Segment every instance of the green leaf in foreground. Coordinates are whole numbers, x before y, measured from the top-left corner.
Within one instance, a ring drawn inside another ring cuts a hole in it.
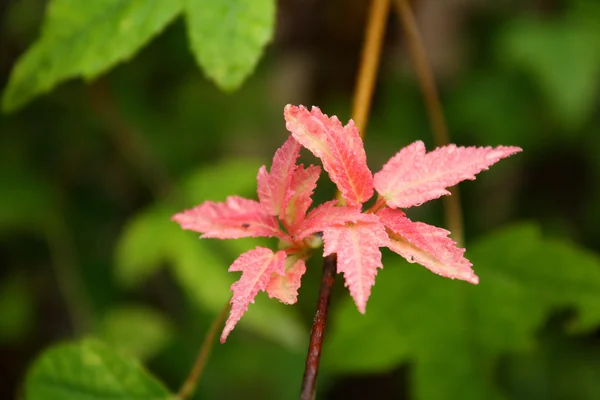
[[[418,265],[388,261],[376,282],[366,315],[359,315],[349,300],[334,315],[324,355],[324,368],[334,372],[387,371],[404,362],[413,362],[412,387],[417,398],[427,400],[457,398],[465,400],[500,398],[500,392],[494,380],[494,367],[499,355],[529,349],[534,341],[535,333],[553,311],[566,308],[573,308],[579,317],[569,327],[584,330],[600,324],[600,261],[593,255],[573,245],[543,238],[535,227],[526,225],[504,230],[468,247],[467,254],[481,280],[479,285],[474,286],[438,277]]]
[[[91,1],[69,0],[52,0],[49,4],[40,39],[36,41],[18,61],[12,72],[2,99],[2,107],[4,111],[13,111],[24,105],[38,95],[48,92],[61,82],[74,77],[82,77],[88,80],[93,79],[119,62],[129,59],[133,55],[171,22],[181,10],[181,1],[147,0],[97,0]]]
[[[237,89],[256,66],[265,46],[271,39],[273,35],[275,20],[275,0],[230,0],[226,1],[208,0],[183,0],[186,15],[188,35],[191,42],[191,47],[197,61],[208,77],[214,81],[221,89],[228,90]]]
[[[105,345],[95,340],[85,340],[77,343],[57,345],[44,352],[34,363],[27,375],[25,383],[25,400],[161,400],[173,397],[163,385],[140,366],[138,362],[120,355]]]

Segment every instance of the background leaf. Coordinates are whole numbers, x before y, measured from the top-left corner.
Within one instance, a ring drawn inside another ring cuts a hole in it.
[[[137,362],[121,356],[105,345],[93,340],[85,340],[78,343],[57,345],[43,353],[30,369],[25,382],[25,399],[30,400],[76,400],[91,399],[154,400],[167,399],[171,396],[165,387],[143,369]]]
[[[101,339],[118,351],[125,353],[141,360],[145,360],[154,356],[167,346],[174,335],[172,323],[159,312],[146,306],[136,305],[122,305],[117,308],[111,310],[104,315],[101,321],[98,334]]]
[[[188,33],[191,43],[191,47],[197,61],[208,77],[224,90],[233,90],[238,88],[244,80],[254,69],[262,53],[265,46],[271,39],[273,35],[275,20],[275,0],[232,0],[228,1],[208,0],[183,0],[186,17]]]
[[[501,398],[501,393],[493,381],[494,364],[500,354],[526,350],[533,345],[535,332],[553,310],[570,307],[576,309],[578,318],[572,322],[572,329],[589,329],[600,324],[600,262],[595,256],[574,246],[542,238],[535,226],[523,225],[504,230],[468,247],[466,256],[473,262],[475,271],[480,275],[481,283],[476,287],[439,278],[423,269],[402,262],[384,261],[384,269],[378,277],[366,315],[358,316],[349,300],[335,314],[327,348],[324,352],[327,369],[342,372],[385,371],[407,361],[414,362],[413,386],[416,397],[426,400],[456,398],[466,399]]]
[[[260,161],[255,159],[228,159],[220,162],[208,168],[199,168],[188,175],[181,183],[182,192],[186,202],[190,207],[208,200],[213,201],[224,201],[226,197],[234,194],[254,199],[257,198],[256,191],[257,187],[256,182],[256,178],[258,170],[261,165]]]
[[[600,46],[600,30],[597,25],[600,18],[600,7],[587,7],[585,11],[573,12],[570,18],[558,20],[542,20],[530,17],[509,23],[500,37],[499,54],[506,62],[516,66],[527,72],[539,85],[556,114],[557,121],[570,131],[582,125],[593,111],[600,79],[600,55],[597,50]]]
[[[3,94],[2,107],[5,111],[12,111],[24,105],[35,97],[49,91],[62,81],[75,77],[82,77],[90,81],[116,64],[131,57],[153,37],[165,28],[178,15],[181,6],[179,1],[145,0],[124,1],[120,0],[98,0],[88,4],[75,0],[51,0],[48,6],[46,17],[40,39],[29,48],[27,52],[14,67],[8,85]]]

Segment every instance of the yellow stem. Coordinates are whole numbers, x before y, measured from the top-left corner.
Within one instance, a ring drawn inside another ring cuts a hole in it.
[[[224,323],[227,316],[230,310],[231,306],[228,299],[227,304],[223,308],[217,317],[213,322],[202,344],[193,367],[178,393],[177,398],[183,400],[185,400],[191,397],[195,390],[200,377],[204,369],[213,346],[218,331]]]
[[[396,0],[395,4],[405,33],[409,53],[415,69],[426,105],[435,140],[436,146],[443,146],[450,143],[448,131],[444,116],[442,107],[436,87],[435,81],[420,33],[410,5],[409,0]],[[458,188],[454,187],[449,189],[452,195],[444,197],[444,208],[447,228],[452,232],[452,236],[460,247],[463,243],[463,221]]]
[[[352,117],[359,131],[362,138],[364,139],[365,131],[369,114],[373,91],[379,65],[384,33],[389,13],[390,5],[390,0],[372,0],[362,53],[353,99],[352,113]]]

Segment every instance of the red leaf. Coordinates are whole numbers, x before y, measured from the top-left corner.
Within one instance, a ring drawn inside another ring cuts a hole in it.
[[[224,343],[228,335],[234,328],[236,324],[247,310],[249,303],[253,303],[258,292],[266,290],[273,274],[285,275],[285,262],[286,254],[283,250],[273,253],[270,249],[258,247],[240,255],[229,268],[229,272],[242,271],[242,277],[230,287],[233,292],[231,302],[231,311],[226,323],[220,339],[221,343]]]
[[[278,216],[283,212],[284,205],[286,204],[293,193],[290,190],[293,173],[296,168],[295,162],[299,155],[300,145],[293,137],[289,137],[287,141],[275,153],[270,173],[267,173],[264,165],[260,168],[257,179],[258,187],[258,197],[263,208],[269,215]]]
[[[313,107],[310,112],[302,106],[287,105],[284,111],[286,122],[286,127],[301,144],[322,160],[325,169],[344,197],[349,205],[358,205],[368,200],[373,194],[373,177],[366,163],[366,156],[361,138],[352,120],[344,127],[335,116],[329,117],[321,112],[319,108]]]
[[[271,278],[266,289],[269,297],[277,299],[286,304],[294,304],[297,300],[298,290],[301,285],[301,278],[306,271],[306,268],[304,260],[298,259],[294,261],[294,257],[288,257],[286,264],[293,262],[290,268],[286,268],[285,276],[274,274]]]
[[[377,272],[377,268],[382,268],[380,247],[389,245],[389,240],[384,227],[374,214],[363,214],[364,220],[357,223],[349,223],[343,226],[326,228],[323,235],[324,243],[324,256],[337,252],[337,271],[344,274],[346,284],[360,312],[365,313],[366,306]]]
[[[370,221],[368,214],[362,214],[360,208],[348,206],[336,206],[337,200],[332,200],[321,205],[311,210],[301,224],[294,230],[289,233],[297,240],[301,240],[316,232],[323,232],[327,227],[343,225],[347,222]]]
[[[303,106],[294,106],[288,104],[284,110],[284,115],[286,122],[286,127],[297,141],[312,152],[316,156],[320,158],[324,163],[325,159],[330,160],[332,158],[327,141],[327,128],[323,125],[326,119],[317,107],[313,107],[311,113]]]
[[[285,205],[280,218],[291,231],[304,220],[306,213],[312,202],[311,198],[321,171],[320,167],[311,165],[305,169],[302,164],[296,168],[292,177],[290,188],[292,194]]]
[[[280,231],[276,218],[265,213],[258,202],[235,196],[229,196],[224,203],[217,203],[209,201],[193,208],[174,215],[172,219],[178,223],[182,228],[202,233],[203,238],[231,239],[235,238],[264,236],[269,237],[285,237],[284,233]]]
[[[465,249],[456,248],[456,243],[448,237],[449,232],[443,229],[420,222],[413,222],[405,216],[404,211],[385,208],[377,214],[384,225],[389,229],[390,243],[389,248],[402,256],[410,262],[417,262],[435,273],[445,277],[460,279],[475,284],[479,283],[479,278],[475,275],[471,267],[472,265],[464,256]]]
[[[419,205],[428,201],[450,193],[445,189],[467,179],[474,180],[476,174],[486,169],[501,159],[521,151],[519,147],[512,147],[500,146],[495,148],[487,147],[459,147],[452,145],[439,148],[427,154],[423,142],[417,141],[401,150],[385,164],[381,171],[375,174],[374,181],[375,188],[379,194],[383,196],[390,207],[406,208]]]

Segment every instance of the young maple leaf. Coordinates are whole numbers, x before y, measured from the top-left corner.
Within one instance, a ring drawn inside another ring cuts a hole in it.
[[[366,163],[366,156],[361,138],[352,120],[345,128],[335,116],[328,118],[315,106],[310,114],[302,107],[294,107],[288,105],[285,110],[286,126],[297,141],[320,158],[331,180],[335,183],[349,205],[360,205],[373,196],[373,176]]]
[[[447,188],[467,179],[475,179],[475,175],[501,159],[521,151],[519,147],[459,147],[452,145],[441,147],[427,154],[424,145],[418,141],[401,150],[384,165],[381,171],[373,176],[367,166],[362,141],[353,121],[343,126],[335,116],[330,118],[314,106],[309,112],[305,107],[288,105],[284,111],[286,126],[294,138],[321,160],[331,179],[335,183],[350,209],[336,212],[331,204],[322,209],[316,208],[313,217],[304,222],[296,234],[305,235],[322,229],[326,254],[337,253],[338,272],[343,272],[347,286],[360,312],[364,313],[377,270],[382,267],[379,247],[388,247],[411,262],[417,262],[441,276],[459,279],[475,284],[480,281],[471,268],[471,263],[463,256],[464,250],[456,247],[456,243],[447,237],[448,231],[419,222],[411,222],[399,208],[409,208],[448,194]],[[374,189],[379,195],[378,200],[371,209],[362,214],[370,219],[362,220],[358,215],[362,206],[373,194]],[[347,219],[343,224],[334,224],[338,215]]]
[[[270,171],[263,166],[258,170],[257,181],[259,202],[230,195],[223,204],[209,201],[172,216],[183,228],[202,233],[203,238],[233,239],[244,237],[277,237],[281,242],[279,252],[259,247],[241,254],[228,270],[242,272],[240,279],[232,285],[231,312],[221,336],[222,343],[261,290],[287,304],[295,304],[303,273],[306,269],[305,261],[317,244],[324,243],[324,255],[337,254],[337,270],[344,274],[345,282],[360,312],[364,314],[378,268],[382,268],[380,247],[388,247],[411,262],[417,262],[439,275],[463,280],[476,284],[478,280],[464,254],[448,236],[448,231],[419,222],[412,222],[399,208],[415,206],[449,193],[446,188],[466,179],[474,179],[476,174],[503,158],[522,150],[516,147],[486,148],[446,146],[427,153],[422,142],[416,142],[401,150],[374,176],[368,168],[363,144],[357,129],[351,120],[345,127],[335,116],[330,118],[314,106],[310,112],[306,108],[287,105],[284,111],[286,127],[293,134],[275,153]],[[295,165],[302,145],[320,158],[326,171],[341,193],[343,201],[329,201],[308,212],[312,202],[312,195],[321,171],[318,166]],[[374,206],[363,213],[362,206],[376,191],[379,196]]]
[[[286,254],[283,250],[273,253],[270,249],[259,247],[242,254],[229,268],[229,272],[238,271],[243,272],[241,278],[230,287],[233,292],[231,303],[231,311],[221,336],[221,342],[224,342],[227,337],[248,307],[249,303],[253,303],[258,292],[266,290],[271,280],[273,275],[286,276],[285,265]]]
[[[220,339],[223,342],[260,291],[266,291],[268,295],[288,304],[296,303],[302,275],[306,272],[305,260],[316,243],[321,243],[321,238],[310,238],[314,233],[323,231],[326,227],[341,225],[360,216],[360,208],[336,207],[334,212],[329,209],[334,206],[327,203],[306,215],[312,202],[311,198],[321,171],[320,167],[296,165],[301,146],[292,136],[276,151],[270,172],[263,166],[259,169],[257,177],[257,190],[259,202],[231,195],[225,202],[207,202],[177,214],[172,217],[182,228],[202,233],[202,238],[234,239],[244,237],[275,237],[281,240],[285,249],[274,253],[270,249],[259,247],[242,254],[231,266],[229,272],[242,271],[242,277],[230,287],[233,292],[231,300],[232,309]]]
[[[366,304],[375,281],[375,276],[378,268],[382,268],[380,248],[388,245],[389,240],[384,227],[379,221],[377,216],[373,214],[361,214],[363,218],[359,222],[346,224],[342,226],[331,227],[325,228],[323,235],[325,256],[337,253],[337,269],[339,273],[343,273],[346,284],[360,312],[364,313],[366,309]]]

